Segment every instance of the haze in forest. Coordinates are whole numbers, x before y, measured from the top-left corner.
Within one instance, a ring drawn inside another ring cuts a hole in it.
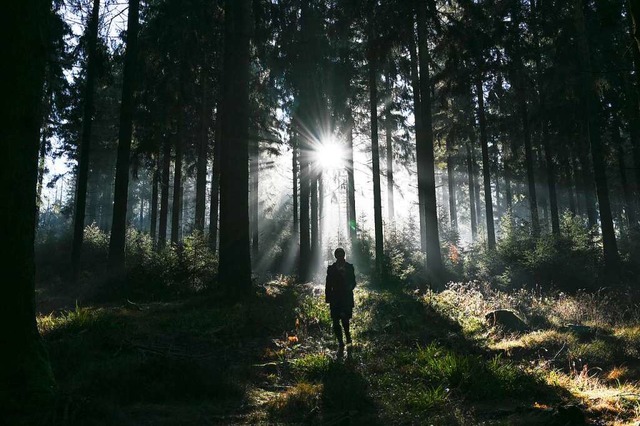
[[[161,424],[245,423],[378,424],[632,424],[640,419],[640,329],[638,277],[640,270],[640,8],[637,1],[403,0],[40,0],[7,5],[1,24],[8,42],[1,139],[3,156],[0,255],[5,264],[3,345],[10,359],[0,371],[0,402],[12,424]],[[346,312],[330,306],[334,262],[350,276]],[[354,315],[347,350],[337,331]]]

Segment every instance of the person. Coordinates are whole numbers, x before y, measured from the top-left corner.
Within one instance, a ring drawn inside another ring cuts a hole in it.
[[[341,248],[337,248],[334,253],[336,262],[328,267],[327,272],[325,291],[325,297],[326,303],[329,303],[334,332],[339,344],[339,351],[343,351],[345,346],[343,340],[342,329],[344,329],[347,345],[351,345],[352,341],[349,327],[354,305],[354,300],[353,291],[356,285],[355,273],[353,265],[345,261],[345,251]]]

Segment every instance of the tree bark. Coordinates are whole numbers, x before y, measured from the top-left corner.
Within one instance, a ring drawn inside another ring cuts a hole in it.
[[[183,113],[181,101],[178,104],[177,132],[174,141],[175,154],[173,184],[172,210],[171,221],[171,244],[178,244],[181,239],[181,222],[183,185],[182,178],[182,168],[184,136]]]
[[[583,0],[575,0],[575,19],[578,47],[581,59],[582,77],[581,81],[584,94],[584,109],[589,138],[592,157],[600,217],[600,223],[603,240],[603,248],[606,267],[612,272],[617,265],[619,260],[611,210],[609,196],[605,162],[605,151],[600,133],[601,129],[599,113],[600,105],[596,84],[593,80],[589,46],[586,34],[586,27],[583,9],[584,5]]]
[[[423,163],[422,154],[423,150],[418,148],[419,142],[424,140],[423,129],[422,116],[420,98],[420,86],[418,66],[418,57],[415,34],[409,38],[409,45],[411,72],[411,82],[413,94],[416,143],[416,151],[417,163]],[[422,167],[417,167],[418,185],[418,202],[421,248],[422,252],[426,254],[426,233],[425,200],[424,183],[424,172]]]
[[[585,211],[587,214],[589,228],[593,228],[597,223],[596,201],[593,188],[595,184],[594,180],[593,169],[589,157],[588,132],[586,122],[581,124],[579,147],[578,146],[579,154],[578,153],[581,170],[581,174],[580,191],[582,192],[585,206]]]
[[[254,261],[257,260],[259,252],[259,144],[257,139],[249,141],[250,169],[249,173],[250,177],[250,221],[252,254]]]
[[[161,183],[160,210],[158,244],[158,248],[163,249],[166,243],[167,235],[169,196],[170,169],[171,161],[171,146],[169,137],[165,137],[163,144],[162,164]]]
[[[612,141],[615,147],[618,160],[618,164],[620,176],[620,181],[623,192],[625,215],[629,226],[635,226],[636,222],[635,210],[633,201],[632,192],[629,183],[627,173],[623,140],[620,134],[620,121],[614,112],[612,119],[612,126],[611,133]]]
[[[208,101],[209,97],[208,80],[206,73],[206,65],[201,68],[202,92],[202,102],[200,114],[200,132],[197,148],[196,182],[195,219],[195,229],[200,232],[204,232],[205,224],[206,196],[207,166],[207,154],[209,142],[208,134],[209,132],[209,112]]]
[[[453,151],[453,140],[455,136],[453,131],[448,134],[446,141],[447,155],[447,167],[449,204],[449,208],[451,228],[456,232],[458,231],[457,208],[455,188],[456,188],[455,171]]]
[[[383,271],[383,261],[384,251],[381,197],[380,171],[379,158],[378,131],[378,119],[377,112],[378,100],[377,79],[378,73],[377,64],[374,26],[370,22],[368,46],[369,66],[368,72],[371,130],[372,170],[374,205],[375,250],[375,258],[376,272],[380,275]]]
[[[393,122],[391,106],[391,101],[389,101],[385,110],[385,117],[386,167],[387,189],[387,209],[389,226],[394,227],[394,188],[393,165],[393,146],[392,142]],[[387,93],[388,93],[392,101],[392,92],[393,88],[391,83],[392,73],[389,71],[385,80]]]
[[[487,137],[486,130],[486,123],[484,107],[484,96],[481,78],[476,81],[476,89],[478,100],[478,115],[480,131],[480,137],[482,152],[483,175],[484,191],[487,231],[487,241],[489,250],[495,249],[496,242],[495,239],[495,233],[493,213],[493,208],[491,188],[490,168]]]
[[[509,144],[504,143],[503,146],[505,152],[503,153],[504,157],[504,170],[505,192],[505,203],[506,209],[511,217],[512,218],[513,199],[512,188],[512,158],[514,154]],[[505,134],[504,136],[510,140],[510,135]]]
[[[352,249],[357,246],[357,228],[356,215],[355,192],[354,166],[353,151],[353,119],[350,107],[347,111],[347,129],[346,133],[347,141],[347,190],[348,212],[348,224],[350,240]]]
[[[119,138],[114,191],[114,200],[112,226],[109,250],[109,267],[111,276],[118,279],[124,271],[125,259],[126,219],[129,176],[129,167],[132,136],[132,124],[134,108],[134,99],[136,68],[139,4],[139,0],[129,0],[127,35],[121,106]]]
[[[0,19],[0,31],[4,40],[12,40],[3,49],[4,60],[2,86],[0,137],[0,147],[5,163],[0,169],[0,194],[2,201],[0,212],[0,256],[5,276],[0,291],[3,307],[0,311],[3,358],[0,368],[0,398],[2,402],[3,420],[8,424],[28,424],[24,419],[13,419],[9,416],[12,412],[31,416],[35,413],[48,413],[54,400],[54,379],[47,355],[38,332],[35,315],[35,270],[34,251],[39,140],[42,115],[42,100],[48,41],[48,22],[51,1],[24,1],[5,3]]]
[[[251,12],[251,2],[247,0],[225,0],[225,21],[223,109],[220,186],[220,246],[218,279],[221,285],[235,298],[245,297],[251,289],[251,269],[248,200],[249,187],[248,164],[249,87]]]
[[[323,247],[324,237],[323,231],[324,211],[324,185],[323,174],[321,171],[318,176],[318,232],[319,238],[318,245],[319,249],[317,255],[318,261],[320,261]]]
[[[88,37],[88,48],[87,69],[84,98],[81,140],[79,146],[78,166],[76,184],[72,250],[72,265],[73,281],[77,279],[79,270],[84,233],[86,202],[88,179],[92,123],[94,111],[94,92],[96,68],[96,62],[100,0],[94,0],[87,33]]]
[[[522,125],[523,137],[525,152],[525,163],[527,176],[529,203],[531,219],[532,233],[534,237],[540,236],[540,227],[536,189],[533,154],[532,147],[528,108],[526,96],[524,72],[522,63],[520,64],[517,71],[518,76],[517,78],[518,108]]]
[[[468,176],[469,196],[470,218],[471,231],[472,235],[472,239],[474,242],[477,238],[477,224],[475,194],[475,188],[473,158],[471,150],[471,144],[467,143],[466,147],[467,153],[467,172]]]
[[[298,197],[298,146],[297,140],[295,134],[292,137],[292,171],[293,213],[293,231],[292,229],[293,240],[296,241],[298,237],[299,231]]]
[[[222,106],[219,102],[215,127],[214,156],[211,174],[210,218],[209,225],[209,248],[215,253],[217,249],[218,241],[219,202],[220,163],[220,153],[222,142]]]
[[[482,211],[482,207],[480,199],[480,195],[481,189],[479,175],[479,168],[478,163],[476,159],[476,150],[472,145],[471,152],[471,163],[473,168],[473,172],[474,194],[475,207],[476,219],[476,223],[479,230],[482,224],[483,218]]]
[[[311,247],[312,265],[316,264],[319,248],[319,235],[318,222],[319,218],[318,213],[318,168],[316,164],[310,165],[312,176],[311,175],[310,189],[311,197],[310,201],[311,205]]]
[[[312,48],[314,35],[311,25],[311,15],[310,4],[302,1],[300,18],[301,36],[301,56],[302,66],[305,75],[301,77],[299,92],[299,104],[294,113],[295,132],[299,137],[299,183],[300,223],[299,232],[300,246],[298,274],[299,281],[305,282],[309,279],[311,268],[310,203],[310,187],[311,175],[310,171],[311,131],[313,124],[311,95],[313,86],[312,81],[315,72],[312,53]]]
[[[435,181],[435,172],[434,149],[431,109],[431,85],[429,69],[430,55],[428,48],[427,31],[427,16],[426,3],[418,0],[417,13],[418,39],[418,57],[420,68],[419,74],[420,96],[420,105],[424,140],[418,142],[417,146],[421,151],[416,155],[419,159],[418,168],[423,167],[423,184],[425,199],[426,250],[427,254],[426,266],[435,281],[436,285],[440,287],[443,270],[439,236],[439,226],[437,212]],[[420,171],[417,177],[420,181]]]
[[[559,236],[560,232],[559,212],[556,188],[556,174],[552,151],[547,128],[547,124],[546,120],[543,124],[543,130],[542,139],[544,147],[547,176],[547,180],[549,195],[552,229],[552,233]]]
[[[159,155],[154,154],[154,161],[152,183],[152,190],[150,206],[150,236],[155,246],[156,240],[157,229],[158,213],[158,188],[160,172],[159,167],[159,163],[158,159]]]

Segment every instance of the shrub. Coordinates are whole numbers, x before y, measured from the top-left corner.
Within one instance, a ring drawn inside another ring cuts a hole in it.
[[[130,291],[129,296],[146,300],[189,293],[199,292],[210,288],[214,283],[218,264],[217,257],[209,248],[205,235],[197,232],[185,238],[183,242],[177,245],[170,245],[160,250],[156,248],[150,235],[130,227],[126,234],[125,250],[127,287]],[[80,272],[78,285],[73,287],[74,292],[81,293],[85,298],[109,297],[111,292],[106,273],[109,247],[109,235],[94,223],[85,228]],[[36,258],[39,282],[43,283],[50,288],[56,283],[67,282],[71,279],[68,275],[70,257],[71,235],[66,235],[57,239],[45,239],[36,246]]]
[[[596,289],[598,284],[598,273],[602,267],[601,251],[598,241],[593,238],[593,232],[586,227],[582,220],[566,212],[562,217],[560,236],[546,234],[536,238],[532,237],[528,226],[515,223],[508,214],[503,219],[501,225],[502,237],[498,242],[494,251],[488,250],[485,244],[479,243],[472,246],[465,262],[465,274],[468,279],[477,279],[490,282],[503,288],[518,288],[524,286],[549,285],[566,290],[575,291],[581,288]]]

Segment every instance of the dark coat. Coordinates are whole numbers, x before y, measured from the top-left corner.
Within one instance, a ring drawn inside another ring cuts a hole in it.
[[[332,311],[343,309],[350,312],[354,305],[354,300],[353,291],[356,285],[355,272],[352,264],[344,262],[343,267],[337,262],[328,267],[327,272],[325,291],[325,299],[327,303],[331,304]]]

